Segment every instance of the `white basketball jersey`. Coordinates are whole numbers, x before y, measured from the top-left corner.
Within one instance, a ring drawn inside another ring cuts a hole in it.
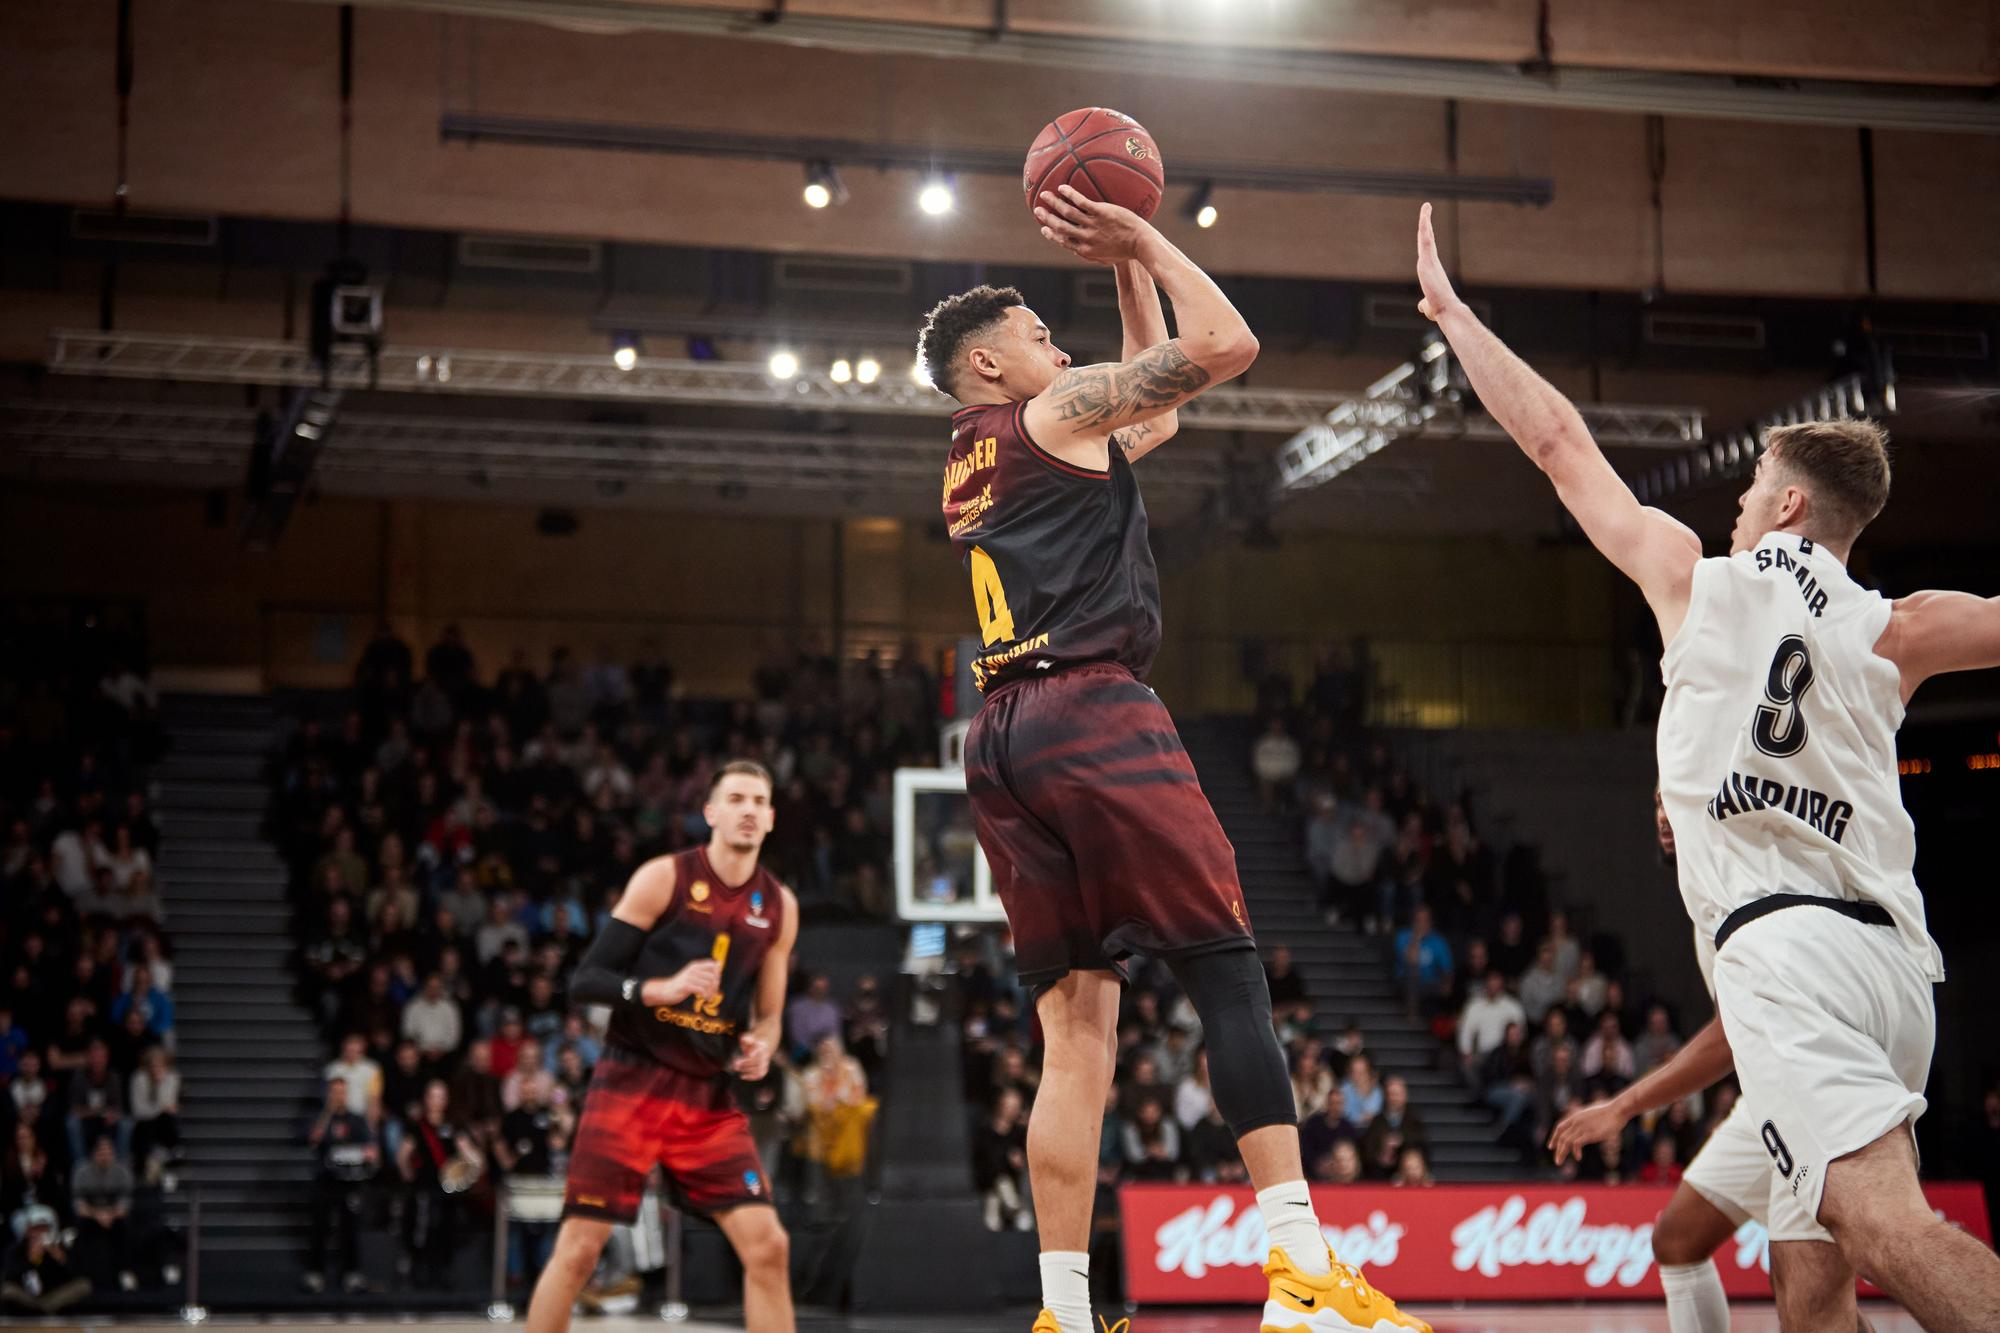
[[[1890,616],[1891,602],[1854,582],[1838,559],[1799,536],[1773,532],[1747,553],[1697,562],[1687,616],[1662,660],[1666,690],[1657,739],[1662,796],[1674,830],[1681,890],[1697,930],[1710,939],[1734,909],[1775,893],[1798,893],[1877,903],[1890,913],[1907,948],[1921,953],[1932,979],[1943,979],[1941,956],[1926,930],[1923,900],[1914,879],[1915,828],[1901,804],[1894,738],[1904,714],[1897,666],[1873,652]]]

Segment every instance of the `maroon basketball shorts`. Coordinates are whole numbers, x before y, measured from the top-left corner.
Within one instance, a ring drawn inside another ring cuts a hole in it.
[[[713,1214],[746,1204],[773,1202],[771,1188],[758,1157],[747,1118],[736,1105],[726,1079],[698,1077],[671,1069],[649,1058],[607,1049],[596,1067],[579,1124],[568,1171],[563,1214],[629,1224],[637,1217],[647,1176],[655,1164],[662,1167],[675,1204],[699,1213]]]
[[[1119,664],[1094,663],[1027,676],[989,692],[965,739],[965,774],[976,830],[1013,932],[1022,983],[1041,990],[1072,970],[1112,970],[1131,953],[1170,958],[1253,945],[1231,845],[1212,812],[1167,710],[1155,693]]]

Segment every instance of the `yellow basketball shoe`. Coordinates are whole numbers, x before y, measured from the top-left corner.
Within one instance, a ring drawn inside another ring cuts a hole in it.
[[[1051,1311],[1043,1309],[1032,1328],[1030,1333],[1062,1333],[1057,1318]],[[1130,1319],[1122,1319],[1115,1325],[1110,1324],[1098,1315],[1097,1320],[1102,1327],[1099,1333],[1130,1333]]]
[[[1315,1276],[1304,1274],[1282,1248],[1273,1248],[1263,1271],[1270,1280],[1270,1293],[1262,1318],[1261,1333],[1388,1333],[1392,1330],[1432,1333],[1430,1325],[1398,1310],[1393,1300],[1372,1288],[1358,1269],[1341,1263],[1329,1247],[1331,1273]]]

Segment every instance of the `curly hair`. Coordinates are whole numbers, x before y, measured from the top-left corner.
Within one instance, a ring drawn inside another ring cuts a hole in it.
[[[918,343],[918,355],[933,386],[957,397],[956,378],[966,346],[998,324],[1007,308],[1026,304],[1021,294],[1016,288],[982,285],[939,302],[927,315]]]

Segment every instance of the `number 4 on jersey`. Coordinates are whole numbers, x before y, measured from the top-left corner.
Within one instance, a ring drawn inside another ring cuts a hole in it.
[[[978,546],[969,549],[968,562],[983,645],[990,646],[996,642],[1013,640],[1015,628],[996,565],[990,556]]]

